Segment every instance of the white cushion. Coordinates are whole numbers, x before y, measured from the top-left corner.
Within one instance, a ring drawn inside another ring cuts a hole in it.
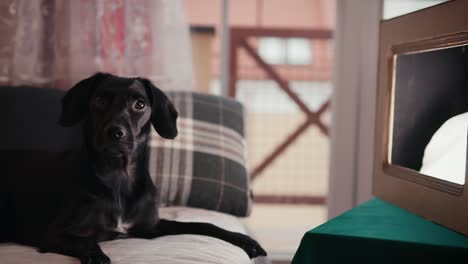
[[[113,264],[145,264],[149,263],[168,264],[189,264],[210,263],[214,264],[229,263],[252,263],[246,253],[238,247],[226,242],[212,237],[193,235],[178,235],[176,236],[166,236],[151,240],[143,239],[124,239],[104,242],[100,244],[103,250],[111,259]],[[244,233],[247,233],[241,221],[236,217],[226,214],[207,210],[182,207],[169,207],[160,209],[160,214],[162,218],[184,221],[208,222],[229,230]],[[0,244],[0,263],[5,264],[30,263],[41,264],[79,264],[78,260],[74,258],[52,253],[38,253],[34,248],[8,243]]]

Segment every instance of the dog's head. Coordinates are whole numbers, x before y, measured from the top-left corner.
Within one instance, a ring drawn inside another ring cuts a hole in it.
[[[85,119],[87,128],[93,130],[88,135],[95,151],[102,152],[115,156],[126,154],[132,151],[141,140],[149,131],[151,123],[159,135],[165,138],[172,139],[177,136],[176,120],[178,115],[173,105],[164,93],[145,78],[124,78],[105,73],[98,73],[79,82],[69,90],[62,100],[62,110],[59,122],[64,127],[72,126]]]

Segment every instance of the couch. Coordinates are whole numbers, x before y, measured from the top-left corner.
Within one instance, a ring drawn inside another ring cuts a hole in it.
[[[179,135],[175,141],[163,140],[153,131],[149,145],[150,151],[150,173],[160,190],[160,217],[182,221],[194,221],[209,222],[226,229],[252,235],[240,219],[249,215],[252,203],[249,178],[245,164],[245,148],[243,114],[243,106],[234,100],[217,96],[187,92],[169,92],[168,94],[178,110],[180,117],[178,121]],[[57,89],[22,86],[0,86],[0,118],[3,126],[0,132],[0,151],[6,151],[16,149],[30,150],[63,151],[77,150],[82,144],[80,125],[69,128],[62,128],[57,123],[60,110],[60,101],[65,91]],[[219,239],[194,235],[168,236],[150,240],[140,239],[126,239],[107,241],[100,244],[103,250],[112,260],[114,264],[137,263],[269,263],[268,258],[262,257],[250,260],[243,250]],[[6,242],[0,244],[0,263],[79,263],[78,259],[51,253],[41,254],[31,247]]]

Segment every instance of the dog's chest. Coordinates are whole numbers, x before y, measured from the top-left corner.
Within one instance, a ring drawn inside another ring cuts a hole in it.
[[[128,215],[128,208],[126,208],[125,203],[119,198],[116,203],[112,213],[111,213],[113,220],[112,222],[113,224],[111,229],[115,232],[117,232],[123,234],[127,234],[129,229],[133,226],[133,218]]]
[[[117,233],[127,234],[129,229],[132,227],[132,223],[123,220],[122,216],[118,216],[117,220],[117,224],[115,228],[114,227],[114,231],[119,232]]]

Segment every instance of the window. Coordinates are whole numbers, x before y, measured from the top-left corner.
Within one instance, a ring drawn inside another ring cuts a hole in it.
[[[383,13],[383,19],[389,19],[406,14],[429,7],[435,5],[448,1],[446,0],[384,0]]]
[[[259,45],[259,53],[261,57],[266,62],[270,64],[297,65],[306,65],[312,63],[312,49],[311,45],[310,40],[303,38],[284,38],[270,37],[260,38]]]

